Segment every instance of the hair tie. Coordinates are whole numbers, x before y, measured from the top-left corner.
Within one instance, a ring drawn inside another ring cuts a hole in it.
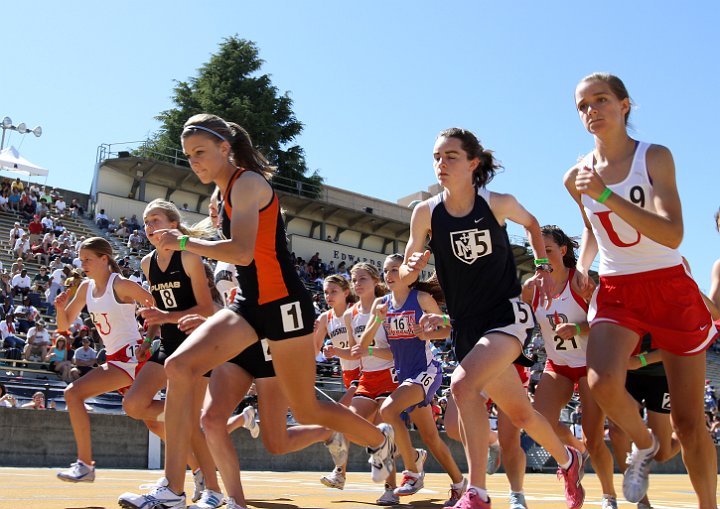
[[[183,130],[183,133],[190,130],[201,130],[209,133],[217,137],[223,141],[228,141],[226,138],[217,132],[211,129],[198,125],[188,125],[190,126],[186,126]]]

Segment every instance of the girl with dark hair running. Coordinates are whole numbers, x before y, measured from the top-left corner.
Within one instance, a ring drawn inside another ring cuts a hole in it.
[[[628,359],[638,348],[640,338],[650,332],[653,347],[661,350],[672,400],[671,416],[683,448],[683,458],[701,508],[716,508],[717,460],[714,447],[703,423],[703,394],[705,367],[705,351],[716,337],[717,332],[697,285],[688,274],[677,249],[683,238],[683,218],[676,183],[673,157],[666,147],[633,140],[626,130],[632,105],[626,87],[618,77],[609,74],[595,73],[581,80],[575,90],[575,103],[584,127],[593,137],[596,147],[564,175],[565,186],[578,205],[585,224],[582,245],[575,277],[581,290],[589,287],[588,269],[596,256],[600,252],[600,284],[591,303],[587,359],[589,384],[596,400],[611,420],[631,437],[633,444],[623,482],[623,493],[629,502],[639,502],[647,492],[650,464],[658,449],[658,442],[639,416],[635,402],[625,388]]]
[[[381,482],[390,470],[395,450],[391,430],[382,431],[344,407],[333,402],[320,402],[314,397],[315,357],[312,332],[315,318],[312,300],[292,265],[277,196],[268,181],[273,170],[265,157],[254,148],[247,131],[214,115],[194,115],[185,124],[180,140],[192,168],[202,183],[216,183],[224,200],[221,209],[223,240],[206,240],[190,237],[175,229],[158,231],[160,249],[192,252],[202,256],[235,264],[242,294],[229,309],[223,309],[199,326],[165,363],[168,385],[166,404],[166,473],[169,484],[140,500],[127,500],[127,507],[147,508],[149,502],[169,508],[185,506],[184,471],[192,429],[187,402],[192,396],[195,386],[204,373],[243,352],[263,338],[267,338],[275,370],[295,417],[299,422],[320,424],[345,432],[352,431],[369,449],[374,480]]]
[[[554,296],[554,285],[538,222],[512,195],[489,192],[486,187],[499,167],[492,154],[481,146],[475,135],[464,129],[453,128],[442,131],[437,137],[433,151],[435,173],[444,191],[415,207],[411,220],[411,232],[400,273],[404,285],[413,283],[430,258],[430,251],[424,250],[427,237],[434,253],[437,275],[445,297],[452,324],[452,336],[456,357],[460,363],[452,375],[451,388],[458,409],[462,440],[469,466],[470,486],[454,507],[458,509],[489,508],[490,500],[485,487],[489,425],[485,402],[490,396],[518,428],[523,428],[554,457],[559,465],[558,476],[564,479],[567,506],[572,509],[582,507],[584,491],[580,483],[582,457],[576,449],[564,446],[546,419],[531,407],[513,362],[519,356],[534,326],[532,311],[520,298],[521,288],[505,226],[507,219],[524,226],[535,257],[536,273],[529,283],[536,287],[544,304]],[[449,326],[443,319],[430,318],[428,326]]]

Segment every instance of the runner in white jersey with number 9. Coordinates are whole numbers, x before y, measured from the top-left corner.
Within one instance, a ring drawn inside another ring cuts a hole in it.
[[[716,508],[717,462],[715,449],[703,424],[703,390],[705,375],[705,351],[718,334],[697,286],[687,272],[677,249],[683,239],[683,218],[676,184],[674,160],[668,148],[634,140],[627,134],[627,123],[632,106],[626,87],[620,79],[610,74],[596,73],[582,79],[575,89],[576,106],[584,126],[594,139],[595,148],[565,175],[565,185],[579,206],[585,224],[576,277],[580,287],[587,287],[589,268],[599,250],[600,254],[600,285],[591,303],[588,351],[588,379],[593,395],[608,416],[632,438],[633,447],[625,473],[623,491],[629,501],[638,502],[647,492],[650,463],[658,447],[657,440],[649,433],[624,385],[628,360],[638,347],[640,338],[647,333],[651,334],[654,348],[661,348],[672,400],[671,416],[683,449],[683,458],[701,508]]]

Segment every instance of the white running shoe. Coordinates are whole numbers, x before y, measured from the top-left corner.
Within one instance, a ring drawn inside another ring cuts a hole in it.
[[[188,509],[216,509],[220,507],[224,502],[222,493],[218,492],[208,489],[203,491],[202,495],[197,503],[190,506]]]
[[[71,464],[69,469],[58,472],[57,477],[62,481],[78,483],[79,482],[93,482],[95,479],[95,470],[94,466],[86,464],[78,459],[76,462]]]
[[[509,509],[528,509],[525,498],[523,493],[519,492],[512,492],[511,490],[509,497]]]
[[[165,486],[160,486],[146,494],[123,493],[118,500],[118,504],[124,509],[185,509],[186,505],[186,499],[185,494],[177,495]]]
[[[467,489],[468,485],[468,479],[463,477],[462,481],[458,483],[454,483],[450,485],[449,498],[448,500],[444,502],[443,507],[453,507],[460,499],[464,494]]]
[[[380,483],[385,480],[393,469],[396,448],[394,440],[394,431],[391,425],[386,423],[382,423],[377,426],[384,435],[384,441],[378,448],[374,450],[367,448],[368,453],[371,455],[369,462],[371,466],[371,474],[373,482]]]
[[[239,505],[235,500],[233,497],[229,497],[225,498],[226,508],[227,509],[248,509],[247,507]]]
[[[242,427],[248,429],[252,438],[257,439],[260,433],[260,428],[257,419],[257,414],[255,409],[253,405],[249,405],[245,407],[241,413],[244,419]]]
[[[408,471],[403,471],[403,477],[401,485],[393,491],[396,496],[407,496],[415,494],[424,487],[424,471],[418,474]]]
[[[347,440],[343,434],[338,432],[334,432],[329,440],[325,444],[331,456],[336,467],[344,466],[347,462],[348,456],[349,445]]]
[[[495,474],[498,470],[500,466],[501,462],[501,451],[499,443],[489,444],[488,453],[486,473],[489,475]]]
[[[400,501],[399,497],[394,493],[394,489],[386,482],[384,486],[384,491],[383,495],[376,500],[376,504],[382,506],[388,506],[399,505]]]
[[[424,472],[424,464],[428,456],[427,450],[420,448],[414,450],[416,450],[417,457],[416,460],[416,466],[417,472],[422,473]]]
[[[205,490],[205,483],[204,476],[201,469],[196,470],[198,471],[193,472],[194,490],[192,502],[197,502],[202,496],[202,494]]]
[[[161,477],[154,483],[147,483],[139,485],[139,489],[142,490],[150,490],[163,486],[168,486],[169,484],[169,480],[165,477]]]
[[[320,482],[324,485],[328,487],[343,490],[346,482],[346,476],[342,472],[342,467],[336,467],[331,473],[320,478]]]
[[[649,485],[649,479],[650,465],[659,448],[659,444],[654,435],[650,434],[653,442],[651,448],[644,450],[639,450],[633,442],[632,449],[628,454],[626,462],[628,466],[624,473],[623,486],[623,493],[626,499],[632,503],[637,503],[644,497],[647,492]]]
[[[617,498],[612,496],[604,494],[602,498],[601,508],[604,509],[618,509],[618,504],[616,499]]]

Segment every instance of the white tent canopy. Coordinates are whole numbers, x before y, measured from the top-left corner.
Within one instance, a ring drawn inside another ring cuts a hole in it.
[[[0,169],[26,174],[32,176],[48,176],[48,170],[32,163],[21,156],[15,147],[12,146],[0,151]]]

